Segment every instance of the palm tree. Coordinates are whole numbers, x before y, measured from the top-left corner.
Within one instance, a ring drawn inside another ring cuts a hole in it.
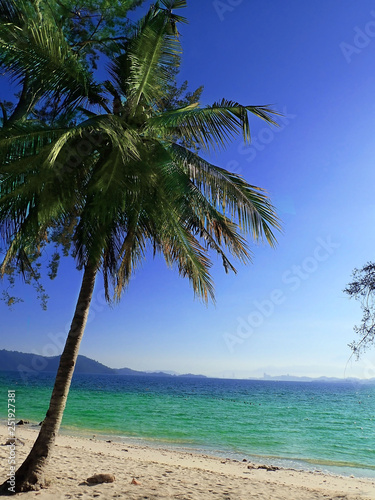
[[[210,249],[220,256],[226,271],[235,270],[228,257],[228,253],[243,262],[249,261],[251,254],[245,238],[246,233],[256,242],[264,238],[272,247],[275,243],[274,230],[279,228],[277,216],[265,192],[260,188],[250,185],[242,178],[208,162],[199,155],[199,149],[208,153],[216,148],[225,147],[238,133],[242,133],[245,141],[250,141],[249,112],[272,124],[271,110],[264,106],[245,106],[225,100],[203,108],[196,104],[177,109],[165,109],[165,92],[171,72],[179,63],[180,49],[177,24],[186,20],[172,11],[185,6],[185,0],[162,0],[151,7],[130,38],[123,43],[110,68],[111,79],[101,86],[102,93],[93,91],[91,100],[101,106],[104,112],[96,113],[80,99],[82,120],[73,126],[55,127],[28,121],[5,129],[0,136],[0,233],[7,250],[1,269],[3,273],[8,263],[17,259],[28,266],[28,256],[55,232],[69,239],[79,269],[83,270],[82,284],[71,326],[61,358],[49,407],[38,437],[29,455],[16,473],[16,491],[37,489],[45,485],[45,470],[61,421],[80,344],[85,327],[96,277],[99,272],[103,273],[107,298],[119,299],[137,265],[144,259],[148,248],[163,255],[168,265],[177,267],[181,275],[188,277],[196,294],[206,300],[215,296],[210,275]],[[104,98],[103,92],[112,99],[111,109]],[[74,78],[73,87],[81,80]]]

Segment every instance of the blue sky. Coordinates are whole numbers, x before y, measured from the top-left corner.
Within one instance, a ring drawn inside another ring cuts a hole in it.
[[[352,270],[374,258],[375,238],[374,224],[375,146],[375,9],[372,0],[323,2],[231,0],[202,2],[190,0],[185,14],[190,24],[181,27],[183,54],[181,80],[188,79],[192,89],[204,84],[203,103],[208,104],[224,97],[245,104],[270,104],[285,115],[278,129],[270,128],[254,117],[252,121],[253,144],[245,149],[239,137],[228,150],[210,158],[212,162],[241,174],[250,183],[267,189],[283,223],[283,234],[279,235],[277,248],[273,250],[263,245],[253,245],[253,265],[237,265],[238,273],[226,275],[218,260],[212,270],[216,286],[216,304],[205,305],[194,297],[188,282],[166,267],[162,260],[149,258],[137,273],[119,305],[111,308],[104,304],[102,280],[97,282],[90,316],[80,353],[112,366],[146,370],[170,370],[218,376],[240,377],[284,374],[375,377],[375,349],[365,354],[360,362],[349,360],[351,352],[347,345],[355,336],[352,328],[361,318],[360,304],[349,300],[342,290],[350,279]],[[81,278],[71,259],[62,262],[58,278],[54,282],[44,281],[50,297],[47,313],[41,310],[31,289],[18,285],[18,291],[25,301],[10,310],[0,302],[2,348],[49,355],[59,354],[73,313]]]

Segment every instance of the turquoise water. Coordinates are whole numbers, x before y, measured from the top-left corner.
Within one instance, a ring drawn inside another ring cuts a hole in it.
[[[298,468],[329,471],[360,476],[375,477],[375,385],[312,383],[208,379],[75,375],[62,424],[62,432],[101,435],[119,439],[151,442],[155,445],[187,448],[237,458],[244,458]],[[16,388],[17,417],[37,423],[43,419],[47,408],[53,382],[53,375],[43,374],[21,378],[16,372],[0,373],[0,387],[4,404],[0,404],[0,418],[5,419],[7,390]]]

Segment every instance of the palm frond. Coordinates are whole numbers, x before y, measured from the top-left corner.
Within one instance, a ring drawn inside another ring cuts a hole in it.
[[[69,129],[56,140],[49,156],[48,161],[51,167],[52,167],[62,153],[64,148],[67,149],[66,154],[72,154],[77,149],[82,149],[83,141],[89,141],[90,145],[90,154],[98,149],[105,147],[110,144],[120,152],[124,161],[139,159],[139,153],[137,148],[139,139],[132,129],[124,127],[119,117],[112,115],[96,115],[82,123]],[[73,146],[76,142],[76,147]]]
[[[188,227],[184,226],[177,213],[173,210],[168,216],[161,240],[161,250],[168,265],[172,266],[176,263],[180,275],[188,278],[196,295],[203,298],[206,302],[210,298],[214,303],[214,289],[212,279],[210,275],[209,270],[211,263],[204,248],[199,242],[191,233]]]
[[[139,207],[134,207],[136,208],[129,213],[127,224],[127,232],[120,249],[118,256],[119,264],[115,274],[116,278],[115,289],[115,296],[117,300],[119,300],[124,289],[129,283],[131,277],[134,271],[145,257],[145,253],[146,245],[144,229],[140,223],[140,214]]]
[[[9,164],[15,164],[18,160],[30,157],[34,157],[46,146],[51,144],[66,132],[66,128],[53,128],[40,124],[24,122],[21,124],[16,124],[10,129],[0,129],[0,169]]]
[[[93,104],[102,104],[106,102],[101,95],[101,87],[96,83],[77,54],[73,52],[62,32],[58,27],[47,22],[40,25],[39,20],[27,19],[27,26],[21,26],[9,22],[0,24],[0,67],[10,74],[13,81],[21,83],[27,78],[30,86],[36,91],[46,97],[58,92],[63,98],[63,105],[75,106],[86,100]]]
[[[280,231],[280,223],[275,211],[265,191],[258,187],[250,185],[241,177],[226,170],[213,165],[196,154],[177,144],[173,144],[172,150],[175,160],[184,168],[197,187],[202,190],[207,198],[216,204],[218,208],[227,213],[232,220],[236,220],[243,231],[250,233],[256,242],[264,236],[271,246],[275,246],[276,240],[272,227]]]
[[[187,140],[207,150],[221,148],[225,148],[238,134],[242,132],[245,143],[251,141],[249,113],[253,114],[271,124],[277,126],[276,122],[272,116],[280,116],[278,112],[273,110],[268,106],[243,106],[235,102],[223,99],[220,103],[216,103],[201,109],[197,104],[175,110],[162,113],[150,119],[148,131],[151,134],[159,134],[163,137],[174,136],[182,140]]]
[[[23,0],[14,1],[16,0],[0,0],[0,22],[4,24],[9,23],[13,24],[17,26],[22,26],[25,20],[25,14],[27,13],[32,14],[34,10],[30,2],[26,2]]]
[[[160,99],[169,77],[168,69],[174,67],[178,64],[181,50],[177,32],[175,28],[176,22],[180,20],[170,12],[160,9],[155,4],[150,10],[148,14],[141,22],[135,36],[123,46],[124,51],[111,66],[111,72],[118,86],[127,98],[127,104],[130,115],[135,116],[140,102],[150,105]]]
[[[231,254],[243,262],[250,260],[250,254],[244,237],[238,233],[238,227],[236,223],[224,214],[218,203],[217,194],[214,197],[206,196],[202,189],[195,184],[184,165],[172,160],[172,156],[168,156],[170,162],[163,164],[159,163],[158,168],[159,174],[165,178],[158,182],[158,186],[163,185],[167,193],[167,199],[176,199],[179,205],[178,211],[183,219],[190,224],[190,230],[195,234],[199,234],[207,242],[207,246],[213,248],[223,257],[221,246],[227,248]],[[223,259],[227,263],[230,261]]]

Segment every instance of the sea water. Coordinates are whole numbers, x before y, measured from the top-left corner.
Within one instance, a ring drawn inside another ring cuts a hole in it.
[[[289,382],[146,376],[85,375],[75,374],[73,380],[62,424],[61,432],[144,443],[155,446],[183,448],[233,458],[251,460],[283,466],[375,478],[375,385],[353,383]],[[0,372],[0,419],[6,419],[7,390],[16,390],[16,418],[29,420],[36,424],[45,417],[55,375],[44,373],[21,375],[17,372]]]

